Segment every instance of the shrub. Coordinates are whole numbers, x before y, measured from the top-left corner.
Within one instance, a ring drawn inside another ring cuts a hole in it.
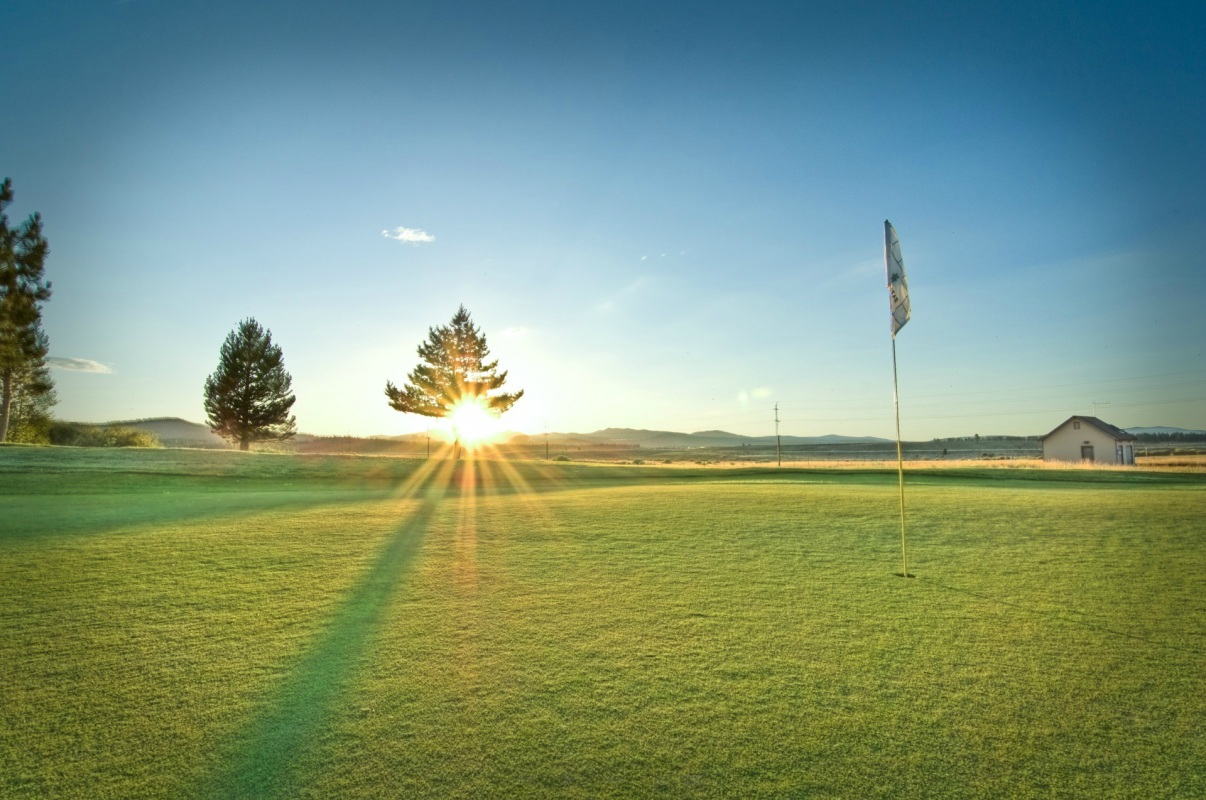
[[[119,447],[137,447],[152,448],[161,446],[157,436],[151,432],[133,428],[121,427],[105,428],[106,440],[106,446]]]

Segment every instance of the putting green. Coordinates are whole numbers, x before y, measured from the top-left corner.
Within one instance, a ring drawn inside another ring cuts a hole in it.
[[[99,454],[29,448],[0,449],[0,625],[0,796],[306,797],[477,796],[1187,797],[1203,795],[1206,550],[1200,544],[1206,485],[1193,475],[948,472],[909,477],[910,581],[901,580],[894,475],[881,473],[678,470],[497,463],[455,466],[380,459],[302,459],[180,452]]]

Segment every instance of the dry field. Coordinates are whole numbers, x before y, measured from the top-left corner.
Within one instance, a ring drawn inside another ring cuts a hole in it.
[[[1135,467],[1086,463],[1050,462],[1032,458],[1003,459],[999,458],[979,459],[934,459],[904,460],[905,473],[921,470],[982,469],[1007,470],[1072,470],[1094,472],[1130,472],[1137,471],[1186,472],[1206,472],[1206,454],[1137,457]],[[897,470],[897,460],[834,459],[830,460],[792,460],[784,459],[781,466],[785,469],[844,469],[864,471],[873,470]],[[702,459],[691,461],[680,459],[659,459],[654,456],[625,463],[651,467],[668,467],[681,468],[685,465],[730,468],[738,467],[762,469],[774,468],[775,464],[762,461],[713,459]],[[611,460],[585,463],[614,464]]]

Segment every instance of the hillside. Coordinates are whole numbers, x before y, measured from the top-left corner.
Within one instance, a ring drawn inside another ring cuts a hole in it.
[[[165,447],[187,447],[217,449],[226,449],[231,446],[226,440],[211,431],[207,426],[177,418],[152,418],[147,419],[107,422],[103,426],[112,427],[124,427],[147,431],[155,435]]]

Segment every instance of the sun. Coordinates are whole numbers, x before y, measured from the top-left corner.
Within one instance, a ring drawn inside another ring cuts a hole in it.
[[[462,444],[468,447],[489,442],[499,434],[501,429],[499,417],[495,412],[491,411],[481,397],[466,397],[451,407],[447,418],[453,433]]]

